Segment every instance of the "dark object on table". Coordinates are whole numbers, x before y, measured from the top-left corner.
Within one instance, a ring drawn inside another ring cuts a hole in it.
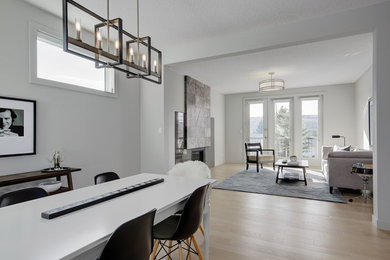
[[[114,172],[107,172],[99,174],[94,177],[95,184],[98,184],[115,180],[120,179],[120,177]]]
[[[246,168],[248,171],[249,163],[255,163],[257,167],[257,172],[259,172],[259,162],[261,166],[262,169],[263,167],[263,163],[272,163],[273,165],[273,170],[275,170],[275,150],[273,149],[263,149],[261,145],[261,143],[245,143],[246,161]],[[272,152],[272,155],[263,154],[263,152]]]
[[[3,194],[0,198],[0,207],[3,207],[23,202],[40,198],[48,196],[47,192],[43,189],[38,187],[31,187],[33,188],[28,188],[10,192]]]
[[[181,257],[182,253],[182,243],[186,244],[187,248],[187,259],[189,254],[192,252],[198,254],[200,259],[202,259],[200,250],[193,234],[196,232],[200,225],[202,220],[205,198],[209,185],[205,185],[195,190],[187,201],[181,215],[173,215],[159,223],[154,228],[153,235],[156,240],[153,251],[152,259],[155,259],[159,244],[166,253],[166,243],[161,240],[166,240],[177,241],[173,249],[169,246],[167,255],[170,259],[170,253],[178,249]],[[191,242],[193,242],[196,252],[191,247]]]
[[[46,211],[41,213],[41,217],[47,219],[51,219],[73,212],[93,205],[127,194],[133,192],[164,182],[164,178],[156,178],[148,181],[143,182],[130,186],[117,190],[93,197],[80,201],[66,205],[61,207]]]
[[[154,209],[139,217],[129,221],[123,224],[116,229],[110,237],[101,254],[99,260],[108,260],[112,259],[121,260],[126,260],[130,259],[139,260],[148,260],[152,251],[153,239],[153,225],[156,209]]]
[[[63,171],[67,171],[71,168],[67,167],[62,167],[58,168],[46,168],[41,170],[41,172],[45,173],[56,172]]]

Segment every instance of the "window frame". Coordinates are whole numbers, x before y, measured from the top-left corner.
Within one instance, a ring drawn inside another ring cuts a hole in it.
[[[37,77],[37,38],[39,37],[44,39],[57,45],[62,46],[62,38],[61,33],[46,26],[30,20],[29,25],[29,45],[30,49],[29,54],[29,75],[30,83],[40,85],[59,88],[68,90],[73,91],[91,94],[114,98],[118,98],[118,78],[117,73],[114,69],[114,93],[92,89],[86,87],[50,80]]]

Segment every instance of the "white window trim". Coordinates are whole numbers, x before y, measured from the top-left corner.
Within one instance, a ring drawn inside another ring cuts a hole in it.
[[[62,38],[61,33],[55,30],[44,25],[38,23],[34,21],[29,21],[29,48],[30,46],[29,55],[29,75],[30,83],[44,86],[55,87],[73,91],[91,94],[114,98],[117,98],[119,90],[118,85],[118,78],[116,70],[115,73],[115,93],[113,93],[91,89],[75,85],[44,79],[37,77],[37,40],[38,34],[42,35],[46,35],[50,38],[55,38],[60,45],[62,45]]]

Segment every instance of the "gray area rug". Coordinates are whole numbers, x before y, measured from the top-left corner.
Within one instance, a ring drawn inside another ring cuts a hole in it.
[[[322,173],[308,170],[306,173],[307,183],[306,187],[303,181],[285,180],[279,180],[277,184],[275,181],[277,173],[269,169],[259,169],[259,173],[257,173],[255,168],[250,167],[248,171],[243,170],[224,180],[213,187],[213,188],[220,189],[264,194],[309,199],[334,202],[343,203],[347,203],[338,189],[334,187],[333,194],[329,193],[329,187]],[[302,170],[290,169],[285,168],[284,172],[291,177],[294,175],[302,175]]]

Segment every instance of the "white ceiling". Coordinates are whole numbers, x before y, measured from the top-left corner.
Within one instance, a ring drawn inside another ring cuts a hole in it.
[[[140,26],[141,36],[150,35],[157,48],[169,44],[177,44],[228,33],[234,31],[239,31],[291,22],[316,17],[383,2],[389,0],[240,0],[140,0]],[[125,29],[131,33],[136,35],[136,0],[110,0],[110,17],[122,17]],[[62,0],[24,0],[29,3],[62,17]],[[75,0],[79,3],[104,17],[106,16],[106,0]]]
[[[222,58],[214,60],[187,63],[175,64],[170,67],[180,73],[189,75],[209,85],[222,93],[233,93],[257,91],[258,81],[267,78],[269,70],[276,72],[276,76],[285,79],[288,88],[347,83],[355,82],[372,63],[372,38],[370,34],[350,37],[284,48],[245,55]],[[384,2],[389,0],[241,0],[140,0],[140,35],[150,35],[154,46],[164,51],[164,46],[183,44],[209,37],[261,27],[293,22]],[[136,35],[136,0],[110,0],[110,18],[122,17],[124,25],[124,29]],[[24,0],[58,16],[62,16],[62,0]],[[75,0],[79,3],[104,17],[106,13],[106,0]]]
[[[269,79],[268,72],[275,72],[275,78],[281,78],[285,80],[286,88],[309,87],[313,86],[351,83],[356,82],[359,78],[372,64],[372,58],[373,54],[372,47],[373,43],[372,34],[369,33],[336,39],[265,51],[261,52],[197,62],[180,63],[169,66],[172,70],[185,75],[189,75],[199,80],[224,94],[258,91],[258,84],[260,80]]]

